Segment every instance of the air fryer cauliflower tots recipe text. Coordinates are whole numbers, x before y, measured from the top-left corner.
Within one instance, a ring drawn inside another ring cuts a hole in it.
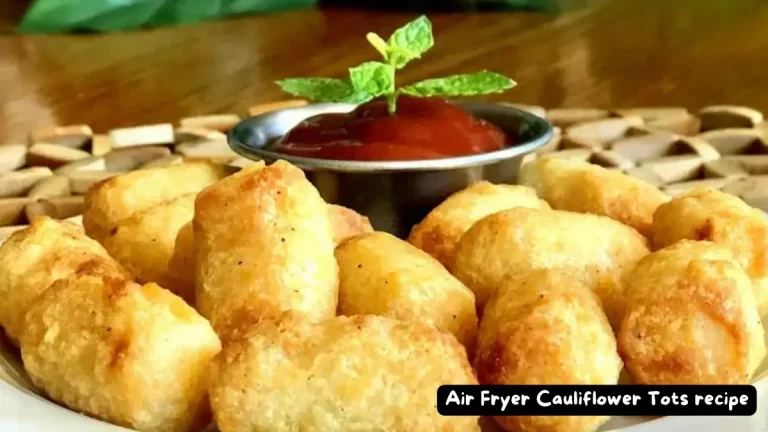
[[[636,384],[750,384],[766,353],[761,315],[768,297],[768,221],[738,198],[714,190],[698,189],[671,199],[649,183],[584,162],[543,158],[523,166],[519,185],[475,184],[445,199],[404,240],[375,230],[363,214],[326,202],[301,169],[287,162],[260,163],[241,169],[201,161],[141,170],[100,181],[87,192],[82,226],[41,216],[0,245],[0,323],[11,343],[19,348],[24,368],[40,393],[69,409],[113,424],[146,432],[196,432],[214,424],[222,432],[293,432],[300,431],[477,432],[489,422],[510,432],[594,432],[609,420],[605,415],[443,416],[438,412],[437,390],[441,385],[617,384],[623,371]],[[434,158],[447,156],[431,144],[410,148],[365,133],[367,125],[379,132],[401,122],[406,132],[426,122],[452,118],[448,128],[480,146],[450,147],[450,154],[471,154],[511,144],[492,125],[473,118],[439,97],[499,92],[513,85],[508,78],[489,72],[429,80],[401,88],[394,87],[394,73],[432,47],[431,25],[421,17],[386,39],[368,35],[384,59],[351,69],[349,80],[310,78],[282,81],[282,88],[315,101],[348,101],[372,104],[357,111],[361,146],[345,151],[357,158]],[[600,401],[593,392],[564,396],[544,391],[528,398],[481,396],[481,402],[505,406]],[[315,134],[294,134],[286,153],[304,152]],[[330,127],[329,120],[315,119],[299,128]]]
[[[479,404],[482,406],[498,406],[501,411],[507,411],[508,407],[517,406],[524,406],[530,404],[535,398],[535,403],[543,407],[548,407],[554,405],[582,405],[592,403],[600,405],[636,405],[641,401],[642,397],[638,395],[627,395],[605,396],[599,395],[595,392],[575,392],[569,396],[551,395],[549,390],[540,390],[534,398],[527,394],[507,395],[505,396],[493,394],[490,390],[481,390]],[[469,404],[473,403],[474,396],[470,395],[461,396],[455,391],[451,391],[446,400],[446,404]]]
[[[676,406],[723,407],[722,412],[748,413],[750,409],[755,412],[755,396],[747,394],[731,394],[723,388],[734,388],[729,386],[714,386],[717,390],[711,391],[712,386],[706,386],[707,389],[692,394],[678,393],[663,394],[661,390],[644,390],[659,388],[654,386],[630,386],[639,391],[634,394],[624,394],[606,395],[593,390],[578,390],[562,392],[559,395],[548,389],[530,391],[530,386],[517,387],[523,393],[514,393],[515,387],[505,386],[506,394],[500,395],[491,390],[480,389],[477,396],[457,390],[450,390],[443,401],[445,407],[456,406],[477,406],[486,411],[520,416],[520,407],[553,408],[557,413],[561,413],[563,409],[576,411],[584,407],[634,407],[645,405],[656,406]],[[749,386],[739,386],[744,388]]]

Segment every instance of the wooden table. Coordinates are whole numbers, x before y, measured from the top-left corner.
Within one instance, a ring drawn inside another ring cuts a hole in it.
[[[328,10],[242,18],[182,27],[104,35],[8,36],[0,38],[0,142],[21,139],[33,128],[55,124],[86,123],[101,131],[114,127],[175,120],[188,115],[234,112],[243,113],[249,105],[284,97],[272,81],[289,76],[344,76],[347,67],[377,57],[363,36],[369,30],[387,34],[414,16],[407,14]],[[706,2],[694,0],[625,0],[600,3],[556,14],[510,13],[433,15],[437,44],[427,57],[402,71],[403,82],[444,74],[489,69],[511,75],[520,85],[497,99],[548,106],[628,106],[678,104],[694,108],[713,103],[746,104],[762,110],[768,109],[768,33],[764,28],[768,18],[768,3],[763,0],[732,0],[728,2]]]

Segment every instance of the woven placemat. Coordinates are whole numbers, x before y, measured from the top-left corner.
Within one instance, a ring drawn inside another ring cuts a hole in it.
[[[520,107],[545,117],[555,126],[555,137],[536,153],[528,156],[525,161],[542,157],[560,157],[581,159],[643,179],[659,187],[672,197],[698,186],[707,186],[738,196],[755,207],[768,211],[768,143],[766,139],[767,125],[761,112],[748,107],[724,105],[712,105],[694,113],[682,107],[660,107],[607,110],[599,109],[550,109],[520,105]]]
[[[555,136],[545,147],[526,157],[526,161],[539,157],[563,157],[580,159],[641,178],[658,186],[672,196],[697,186],[705,185],[736,195],[756,207],[768,210],[768,145],[763,113],[748,107],[719,105],[707,107],[695,113],[683,107],[654,107],[607,110],[587,108],[549,109],[538,106],[511,104],[546,118],[555,126]],[[13,142],[0,145],[0,241],[27,224],[31,218],[41,215],[78,221],[84,206],[84,194],[91,185],[106,178],[137,169],[166,166],[196,160],[212,161],[242,167],[254,163],[235,154],[226,143],[226,132],[243,118],[237,114],[217,114],[182,119],[176,124],[166,123],[110,130],[106,133],[96,133],[87,125],[69,125],[43,128],[31,132],[25,142]],[[248,110],[248,115],[256,115],[275,110],[306,105],[305,100],[288,100],[257,105]]]

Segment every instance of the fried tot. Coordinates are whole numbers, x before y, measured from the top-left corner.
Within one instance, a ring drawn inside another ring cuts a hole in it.
[[[655,186],[651,184],[618,171],[610,170],[584,161],[561,158],[540,158],[524,165],[520,173],[520,183],[534,188],[540,197],[545,200],[555,209],[606,216],[632,227],[647,237],[650,234],[654,211],[669,198]]]
[[[570,273],[551,270],[535,270],[509,276],[500,287],[498,292],[488,304],[480,325],[475,365],[480,383],[493,385],[616,384],[623,366],[617,352],[616,340],[596,294]],[[495,418],[497,422],[510,431],[591,432],[607,421],[609,417],[587,416],[511,416]]]
[[[97,242],[87,237],[80,226],[67,222],[60,222],[47,217],[39,217],[32,221],[30,226],[13,234],[0,247],[0,323],[11,340],[16,346],[25,328],[24,316],[36,299],[56,281],[67,277],[97,258],[110,265],[114,273],[118,275],[127,276],[124,270],[110,258],[105,249]]]
[[[194,286],[194,281],[196,253],[194,245],[194,234],[193,225],[191,221],[179,230],[176,239],[172,258],[169,263],[168,274],[180,279],[180,284],[185,287]],[[338,245],[345,240],[356,235],[374,231],[367,218],[352,210],[341,206],[329,205],[329,216],[333,232],[334,243]],[[194,299],[194,288],[190,296]],[[191,299],[183,296],[190,304]]]
[[[373,232],[373,228],[368,218],[348,208],[338,205],[328,204],[329,218],[331,222],[334,242],[337,246],[345,240],[360,234]]]
[[[88,235],[100,242],[107,238],[112,230],[122,221],[129,218],[135,213],[184,195],[198,192],[235,171],[236,168],[205,162],[195,162],[165,167],[134,171],[104,180],[91,187],[85,197],[85,211],[83,217],[83,224]]]
[[[768,315],[768,223],[763,212],[753,208],[737,197],[717,190],[702,188],[696,188],[673,199],[659,208],[654,215],[652,242],[653,249],[661,249],[683,239],[711,241],[729,248],[733,253],[736,260],[746,271],[751,280],[755,298],[761,315]]]
[[[206,398],[207,375],[210,359],[220,351],[220,342],[209,323],[178,297],[154,284],[140,285],[114,275],[99,262],[94,261],[66,279],[57,280],[35,303],[26,315],[27,328],[21,339],[21,350],[24,366],[33,382],[52,399],[73,409],[118,425],[148,432],[186,432],[193,426],[202,427],[211,420]]]
[[[278,320],[263,320],[225,347],[211,364],[210,398],[216,424],[222,432],[355,431],[466,431],[479,432],[478,417],[443,417],[436,410],[436,390],[442,384],[477,384],[463,347],[451,336],[440,332],[429,325],[374,316],[337,317],[315,324],[290,311]]]
[[[509,274],[524,273],[534,269],[550,269],[571,270],[584,283],[597,293],[612,324],[616,326],[620,319],[623,307],[623,301],[621,277],[649,252],[646,239],[635,230],[607,217],[562,211],[514,208],[485,217],[477,222],[460,240],[452,273],[475,293],[476,301],[481,310]]]
[[[683,240],[643,258],[628,278],[626,293],[627,309],[618,334],[619,349],[629,372],[635,382],[641,384],[746,384],[766,354],[763,327],[758,313],[748,277],[727,248],[705,241]]]
[[[477,321],[474,294],[433,258],[414,246],[387,233],[375,232],[352,237],[336,249],[340,280],[338,313],[342,315],[381,315],[403,320],[424,322],[436,326],[439,330],[453,334],[470,352],[473,347],[477,329]]]
[[[408,239],[410,243],[430,254],[448,268],[452,266],[456,246],[463,234],[476,222],[486,216],[504,210],[516,207],[522,207],[538,209],[547,209],[551,207],[544,201],[539,199],[533,189],[524,186],[506,185],[495,185],[484,180],[452,195],[428,214],[425,219],[413,228]]]
[[[334,255],[334,242],[326,204],[300,169],[284,161],[279,161],[267,167],[247,168],[205,189],[197,197],[193,224],[196,258],[196,305],[203,315],[209,318],[218,332],[243,315],[274,316],[291,309],[307,314],[313,320],[335,317],[338,292],[338,269]]]
[[[172,271],[169,266],[175,250],[177,237],[181,229],[193,219],[196,194],[192,193],[156,205],[144,210],[137,211],[130,217],[120,222],[102,242],[109,254],[113,257],[141,283],[155,282],[180,296],[190,304],[194,304],[194,279],[187,273]]]

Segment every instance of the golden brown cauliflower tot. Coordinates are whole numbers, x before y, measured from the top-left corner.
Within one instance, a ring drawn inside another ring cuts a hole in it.
[[[194,279],[185,273],[171,270],[169,265],[176,249],[176,239],[181,229],[193,219],[196,194],[189,194],[158,204],[145,210],[138,211],[128,218],[118,223],[117,227],[103,240],[103,245],[110,254],[114,258],[141,283],[155,282],[180,296],[190,304],[194,304]]]
[[[580,160],[561,158],[540,158],[526,164],[521,168],[520,183],[534,188],[541,198],[547,201],[554,209],[595,214],[609,217],[634,228],[644,235],[649,236],[655,210],[669,198],[655,186],[642,180],[627,175],[619,171],[611,170]]]
[[[220,349],[220,342],[209,323],[178,297],[154,284],[140,285],[116,276],[96,261],[69,277],[58,281],[40,296],[26,316],[27,328],[21,338],[21,350],[24,366],[33,382],[54,400],[75,410],[115,424],[147,432],[186,432],[194,426],[203,426],[211,419],[206,398],[207,373],[210,360]]]
[[[479,432],[478,417],[443,417],[436,410],[437,387],[444,384],[477,384],[463,347],[450,335],[445,334],[428,325],[375,316],[337,317],[315,324],[293,312],[288,312],[279,320],[265,319],[253,326],[240,337],[225,346],[212,364],[210,398],[216,424],[222,432],[364,431],[428,431]]]
[[[768,221],[762,211],[753,208],[737,197],[720,191],[704,188],[697,188],[673,199],[659,208],[654,215],[652,242],[653,249],[661,249],[683,239],[711,241],[729,248],[737,261],[746,271],[752,282],[752,286],[760,314],[768,314]]]
[[[764,332],[750,287],[749,279],[727,248],[712,243],[684,240],[671,246],[650,254],[641,261],[627,279],[627,310],[618,334],[619,349],[629,372],[635,382],[641,384],[747,384],[765,355]]]
[[[372,232],[373,228],[368,218],[348,208],[342,206],[329,204],[328,209],[335,244],[337,245],[341,243],[345,240],[360,234]]]
[[[633,267],[648,251],[645,238],[633,229],[607,217],[562,211],[515,208],[491,215],[477,222],[462,238],[458,246],[452,273],[475,293],[477,305],[482,309],[507,276],[536,269],[555,269],[570,271],[584,283],[596,292],[603,302],[606,313],[614,326],[618,324],[623,309],[623,296],[622,275]]]
[[[86,196],[83,224],[87,234],[98,241],[140,282],[156,282],[176,293],[192,304],[194,300],[194,279],[192,274],[177,271],[170,264],[175,252],[176,238],[181,228],[193,219],[195,195],[204,188],[233,172],[234,168],[206,162],[192,162],[179,165],[135,171],[105,180],[92,187]]]
[[[617,353],[616,340],[596,294],[571,274],[550,270],[534,270],[530,272],[511,275],[501,286],[498,293],[487,306],[480,325],[475,366],[480,384],[505,385],[596,384],[617,384],[622,367],[622,363]],[[497,422],[510,431],[591,432],[607,421],[608,417],[586,416],[511,416],[495,418]]]
[[[0,248],[0,323],[11,341],[17,344],[25,328],[24,316],[37,298],[56,281],[67,277],[94,260],[99,259],[112,267],[113,272],[118,275],[128,276],[120,266],[112,260],[100,244],[86,236],[81,226],[66,222],[60,222],[47,217],[42,217],[34,219],[29,227],[14,233]]]
[[[180,280],[180,284],[185,287],[193,287],[191,295],[194,299],[194,293],[196,253],[194,242],[194,229],[191,221],[179,230],[176,239],[173,254],[169,262],[168,274]],[[333,233],[334,243],[338,245],[345,240],[356,235],[374,231],[367,218],[352,210],[338,205],[328,205],[329,216]],[[188,296],[183,296],[189,302]]]
[[[477,328],[474,294],[443,267],[438,261],[414,246],[387,233],[375,232],[356,236],[346,241],[336,249],[340,280],[338,313],[342,315],[381,315],[403,320],[423,322],[434,325],[440,330],[453,334],[470,351],[474,344]]]
[[[284,161],[279,161],[267,167],[246,168],[206,189],[198,195],[193,223],[196,258],[196,307],[210,320],[218,332],[246,316],[277,316],[283,311],[294,310],[307,314],[311,319],[318,320],[335,316],[338,292],[338,269],[334,254],[335,247],[326,204],[300,169]]]
[[[85,198],[85,211],[83,217],[83,224],[87,234],[98,241],[103,241],[120,222],[131,217],[135,213],[184,195],[195,193],[236,171],[236,168],[205,162],[192,162],[173,166],[134,171],[104,180],[91,187]]]
[[[431,255],[443,264],[446,268],[450,268],[453,262],[456,246],[463,234],[476,222],[486,216],[504,210],[516,207],[522,207],[538,209],[550,209],[549,205],[544,201],[539,199],[533,189],[524,186],[508,185],[495,185],[484,180],[452,195],[428,214],[423,221],[414,227],[408,239],[409,242]]]

